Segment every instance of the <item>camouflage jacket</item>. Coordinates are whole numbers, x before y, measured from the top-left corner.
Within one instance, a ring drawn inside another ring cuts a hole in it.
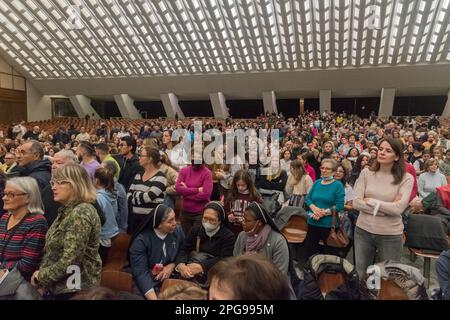
[[[46,240],[44,257],[39,271],[38,278],[40,285],[56,294],[60,294],[73,292],[93,286],[99,285],[102,263],[98,252],[100,241],[100,234],[101,226],[99,217],[95,209],[91,204],[86,203],[82,203],[77,205],[71,205],[59,208],[58,216],[48,231]]]

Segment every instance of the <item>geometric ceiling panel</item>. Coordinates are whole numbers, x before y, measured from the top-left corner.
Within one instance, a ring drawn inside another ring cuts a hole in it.
[[[184,0],[0,0],[0,49],[24,69],[32,79],[80,79],[253,72],[284,71],[446,63],[450,63],[450,0]]]

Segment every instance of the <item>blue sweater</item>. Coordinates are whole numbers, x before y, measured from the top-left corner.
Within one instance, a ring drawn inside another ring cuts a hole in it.
[[[309,192],[306,198],[306,203],[308,207],[313,204],[319,208],[324,209],[328,209],[333,210],[334,206],[337,214],[344,209],[344,205],[345,191],[343,184],[339,181],[336,180],[330,184],[324,185],[321,183],[323,179],[317,179],[314,183]],[[308,209],[308,224],[319,227],[330,228],[332,223],[332,216],[325,216],[317,221],[312,218],[312,211]]]
[[[100,238],[101,240],[105,240],[110,239],[115,236],[119,233],[119,229],[117,224],[116,217],[118,214],[118,209],[117,198],[110,192],[104,189],[98,189],[97,192],[97,201],[103,212],[106,220],[101,229]]]
[[[184,240],[184,234],[180,226],[177,225],[175,232],[167,235],[164,240],[160,239],[156,234],[153,229],[146,229],[138,235],[131,245],[129,252],[131,269],[137,285],[141,292],[145,294],[156,286],[158,282],[152,274],[152,270],[155,264],[161,263],[165,266],[175,261],[177,255]],[[163,247],[164,243],[166,248],[166,255],[164,255]]]

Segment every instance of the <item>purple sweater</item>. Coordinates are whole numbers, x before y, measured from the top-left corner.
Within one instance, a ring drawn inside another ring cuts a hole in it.
[[[212,173],[206,166],[202,166],[199,170],[194,170],[191,165],[181,169],[178,176],[175,187],[177,193],[183,197],[183,201],[182,210],[187,212],[200,213],[203,211],[205,205],[209,202],[212,191]],[[203,187],[203,191],[199,192],[199,187]]]

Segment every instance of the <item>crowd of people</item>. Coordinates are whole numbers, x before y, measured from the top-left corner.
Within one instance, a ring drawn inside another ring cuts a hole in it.
[[[450,124],[447,119],[413,117],[365,118],[345,114],[306,112],[295,118],[285,119],[282,115],[266,114],[254,119],[203,119],[202,130],[215,129],[219,136],[231,129],[278,129],[280,153],[269,163],[251,162],[248,147],[242,157],[234,146],[233,159],[224,162],[224,151],[230,145],[222,145],[214,149],[212,164],[196,158],[195,149],[177,148],[178,144],[195,140],[194,119],[172,120],[141,120],[137,122],[94,122],[88,119],[64,120],[64,125],[46,123],[46,129],[24,123],[10,125],[0,143],[0,210],[0,296],[2,282],[15,276],[18,297],[33,299],[67,299],[93,296],[85,290],[93,290],[106,298],[114,295],[99,288],[102,267],[107,261],[114,239],[122,232],[131,236],[127,271],[133,275],[136,295],[153,300],[165,298],[159,291],[164,280],[170,278],[187,279],[199,287],[195,294],[212,299],[295,299],[300,281],[296,268],[302,268],[315,254],[322,253],[346,257],[352,245],[357,275],[363,278],[369,266],[378,261],[401,261],[408,216],[426,211],[432,197],[439,199],[432,204],[450,214],[449,180],[450,172]],[[299,254],[293,251],[276,222],[280,207],[301,208],[306,213],[308,230]],[[349,223],[349,250],[339,250],[327,244],[337,216]],[[450,254],[447,250],[439,257],[437,272],[441,290],[438,297],[450,300]],[[178,141],[173,136],[176,129],[187,129],[187,134]],[[74,281],[71,276],[75,271],[80,275]]]

